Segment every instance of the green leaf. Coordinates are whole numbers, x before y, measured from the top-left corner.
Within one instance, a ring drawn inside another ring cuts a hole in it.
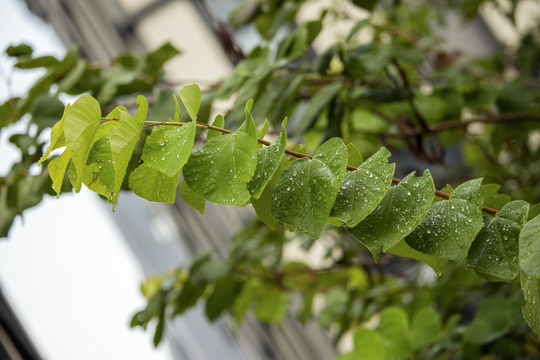
[[[257,156],[257,164],[253,178],[248,183],[248,189],[254,199],[258,199],[261,195],[266,185],[274,175],[281,161],[287,144],[286,125],[286,121],[284,121],[282,125],[282,129],[280,134],[276,140],[269,146],[264,146],[258,149]]]
[[[158,318],[158,322],[157,322],[154,335],[153,340],[154,347],[157,347],[161,341],[164,332],[165,326],[165,305],[163,305],[159,314]]]
[[[53,96],[43,96],[37,98],[34,103],[31,111],[32,117],[31,121],[38,126],[38,132],[40,132],[46,128],[52,127],[57,123],[59,118],[61,118],[64,111],[64,105],[57,97]]]
[[[112,157],[110,143],[108,136],[107,129],[110,130],[113,124],[112,122],[109,122],[99,127],[94,138],[94,143],[89,154],[83,178],[84,184],[91,190],[109,199],[114,192],[115,180],[115,175],[114,166],[112,162]]]
[[[412,319],[411,326],[411,337],[414,349],[417,350],[422,349],[437,341],[441,333],[441,319],[437,312],[430,308],[422,308],[416,311]]]
[[[450,200],[434,203],[429,210],[427,216],[419,225],[406,239],[407,243],[416,250],[424,253],[465,264],[468,251],[473,241],[483,225],[481,208],[483,201],[481,186],[482,179],[469,180],[456,188],[452,193]]]
[[[259,130],[258,135],[259,138],[263,139],[265,135],[266,135],[268,130],[270,126],[270,121],[269,123],[268,119],[265,119],[265,120],[261,129]],[[286,117],[284,120],[284,123],[286,123],[288,119]]]
[[[173,120],[175,122],[179,122],[180,120],[180,114],[181,116],[180,110],[180,106],[177,98],[175,94],[172,94],[175,105],[175,112]]]
[[[151,52],[146,55],[146,60],[147,64],[146,69],[146,73],[155,78],[159,76],[163,66],[166,62],[180,53],[180,51],[173,46],[170,42],[166,42],[157,49]]]
[[[16,45],[10,45],[5,51],[6,55],[10,57],[12,57],[31,56],[33,52],[33,51],[32,47],[26,44],[23,43]]]
[[[200,107],[201,99],[201,94],[199,86],[195,84],[191,85],[188,85],[179,90],[179,95],[181,100],[186,108],[193,122],[196,122],[198,112]]]
[[[209,257],[208,256],[208,260],[203,258],[201,262],[195,266],[195,263],[192,267],[190,271],[190,281],[196,284],[200,285],[204,284],[213,283],[219,279],[225,276],[229,272],[230,268],[229,262],[220,259],[214,260]]]
[[[69,149],[65,149],[61,156],[53,159],[49,162],[48,167],[49,174],[53,182],[53,187],[57,194],[57,199],[60,194],[68,163],[71,158],[70,154]]]
[[[539,214],[540,214],[540,203],[539,203],[535,205],[530,207],[528,215],[528,221],[532,220],[534,218]]]
[[[354,345],[354,350],[348,354],[338,358],[338,360],[353,360],[357,359],[368,360],[385,360],[384,354],[383,341],[378,333],[368,329],[362,328],[358,328],[354,333],[353,341]]]
[[[65,118],[63,127],[65,139],[67,146],[70,151],[74,166],[77,175],[74,186],[76,192],[79,192],[83,181],[83,176],[86,163],[91,147],[93,138],[101,121],[101,110],[98,102],[91,95],[83,95],[75,101],[75,102],[65,113]]]
[[[192,154],[184,168],[183,172],[186,183],[195,193],[212,202],[240,206],[246,205],[250,199],[250,195],[247,189],[247,183],[254,174],[256,166],[257,140],[244,131],[239,130],[237,133],[224,135],[212,138],[205,144],[203,148]],[[256,126],[252,123],[248,128]]]
[[[502,185],[496,184],[487,184],[482,186],[482,188],[484,199],[484,205],[499,210],[505,205],[511,201],[511,196],[504,194],[497,194]]]
[[[146,140],[141,159],[144,162],[132,172],[129,179],[129,186],[136,194],[150,201],[162,201],[172,203],[175,201],[176,193],[176,189],[178,185],[181,168],[185,165],[190,156],[195,137],[195,123],[191,122],[180,126],[174,126],[166,125],[156,126]],[[204,213],[204,199],[202,207]]]
[[[183,180],[178,189],[179,192],[185,203],[201,213],[204,214],[205,208],[205,199],[201,197],[192,190],[191,190],[184,180]]]
[[[481,345],[495,340],[511,330],[517,323],[520,319],[519,298],[515,297],[506,298],[501,296],[496,296],[483,299],[479,306],[473,322],[468,326],[464,336],[467,341],[477,345]]]
[[[233,278],[229,277],[225,277],[218,280],[215,285],[212,293],[207,300],[205,310],[207,318],[211,321],[216,320],[223,311],[228,308],[232,305],[236,296],[238,295],[239,285]]]
[[[369,11],[372,11],[374,7],[378,4],[379,1],[377,0],[353,0],[352,2],[357,6],[365,9]]]
[[[256,126],[254,122],[254,120],[251,114],[251,110],[253,103],[253,99],[250,99],[250,100],[246,102],[245,109],[245,120],[244,122],[238,130],[244,132],[248,134],[256,140],[258,140],[257,135],[258,137]]]
[[[283,171],[273,192],[272,213],[278,220],[290,225],[314,238],[318,238],[330,213],[346,170],[346,147],[340,139],[335,138],[327,141],[318,148],[312,160],[307,158],[303,158],[296,160]]]
[[[260,296],[261,292],[265,286],[256,279],[248,279],[243,286],[241,291],[234,301],[233,308],[233,313],[234,317],[237,322],[241,322],[245,315],[247,311],[254,303]]]
[[[146,138],[146,142],[143,149],[142,160],[149,166],[164,173],[168,176],[172,176],[178,173],[190,157],[195,138],[195,124],[191,122],[178,127],[165,125],[154,127],[151,134]]]
[[[439,275],[442,273],[443,269],[447,262],[447,260],[439,257],[426,254],[418,251],[412,248],[406,243],[405,239],[402,239],[396,244],[387,250],[387,252],[398,256],[409,258],[422,262],[429,266]]]
[[[111,155],[115,173],[115,183],[113,195],[109,200],[113,205],[113,211],[125,175],[128,164],[134,149],[138,141],[144,125],[148,110],[148,104],[146,99],[142,96],[138,96],[136,101],[139,106],[137,113],[133,116],[125,112],[121,112],[118,126],[112,127],[109,133],[109,138],[111,149]]]
[[[353,167],[358,167],[362,164],[363,160],[363,158],[359,150],[358,149],[353,143],[349,143],[348,145],[347,143],[348,161],[348,165],[355,166]]]
[[[129,186],[135,194],[147,200],[161,202],[174,203],[176,196],[176,189],[178,185],[180,174],[180,172],[170,176],[144,163],[136,168],[129,176]]]
[[[537,216],[525,224],[522,229],[519,239],[519,264],[522,271],[535,278],[540,279],[540,216]]]
[[[380,150],[360,165],[357,170],[348,173],[340,187],[331,215],[341,220],[349,227],[354,227],[373,211],[382,200],[391,184],[395,168],[395,164],[389,164],[387,159],[391,154],[387,149],[381,148]]]
[[[336,137],[328,140],[317,148],[313,156],[313,160],[317,160],[322,162],[328,166],[332,172],[337,182],[341,184],[346,174],[347,148],[341,139]]]
[[[224,124],[224,117],[220,114],[218,115],[217,115],[214,121],[211,126],[221,128],[223,128]],[[207,135],[207,141],[211,140],[212,138],[217,137],[224,134],[220,131],[209,129]]]
[[[407,316],[404,310],[394,307],[388,307],[381,313],[378,328],[377,328],[383,340],[385,359],[407,360],[411,358],[413,354],[409,331]]]
[[[287,314],[287,307],[289,298],[287,294],[276,289],[269,288],[265,288],[258,299],[255,310],[255,314],[258,320],[268,323],[272,323],[276,324],[282,322]]]
[[[523,317],[534,332],[540,337],[540,279],[534,276],[529,275],[528,273],[522,270],[520,273],[520,278],[522,291],[525,301],[525,303],[522,308]]]
[[[307,108],[295,128],[295,135],[298,136],[302,135],[310,128],[317,118],[321,112],[331,101],[338,93],[342,88],[342,82],[327,85],[316,93],[307,104]]]
[[[499,212],[495,218],[488,216],[484,216],[484,225],[473,243],[468,253],[467,266],[489,276],[496,277],[506,281],[511,281],[515,279],[519,273],[518,264],[518,257],[519,247],[518,243],[521,229],[526,221],[529,205],[524,201],[518,200],[506,204]]]
[[[50,67],[58,64],[60,62],[52,56],[41,56],[41,57],[22,59],[18,61],[14,64],[14,67],[22,69],[31,69],[43,67]]]
[[[65,108],[61,120],[56,123],[53,127],[51,131],[51,140],[50,144],[45,152],[41,157],[37,164],[38,166],[42,164],[49,156],[52,151],[63,146],[66,146],[66,142],[64,133],[64,129],[65,119],[72,105],[68,104]]]
[[[377,261],[381,250],[386,251],[389,249],[414,230],[426,215],[432,202],[434,190],[434,184],[429,170],[425,170],[422,177],[416,177],[413,171],[398,184],[390,188],[382,200],[374,211],[355,227],[345,229],[370,250]]]
[[[16,109],[16,102],[19,98],[10,98],[0,106],[0,129],[13,123],[17,121],[18,117],[18,112]]]
[[[89,77],[89,71],[87,67],[88,61],[83,59],[79,59],[76,64],[58,83],[58,92],[70,92],[72,91],[77,92],[77,88],[73,89],[81,80],[85,81],[83,77],[85,75]],[[98,70],[94,70],[95,72],[100,71]]]
[[[267,183],[258,199],[252,198],[251,201],[253,207],[256,213],[258,218],[269,227],[274,230],[276,226],[280,222],[272,213],[272,201],[273,197],[272,194],[275,187],[283,171],[289,164],[289,160],[284,157],[282,157],[278,166],[271,179]]]

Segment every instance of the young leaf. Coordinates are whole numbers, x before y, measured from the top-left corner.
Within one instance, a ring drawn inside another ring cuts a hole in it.
[[[195,124],[191,122],[178,127],[163,125],[154,127],[151,134],[146,139],[145,145],[143,149],[142,159],[146,165],[162,172],[168,176],[172,176],[177,174],[185,164],[190,157],[195,138]]]
[[[347,143],[348,161],[348,165],[355,166],[353,167],[358,167],[362,164],[363,160],[363,158],[359,150],[358,149],[353,143],[349,143],[348,145]]]
[[[114,191],[115,181],[115,173],[114,166],[112,162],[112,156],[110,142],[108,136],[100,136],[100,130],[106,130],[107,128],[111,129],[112,122],[108,122],[108,123],[99,127],[94,138],[94,143],[89,154],[86,167],[83,176],[83,182],[89,189],[109,199],[110,199]]]
[[[407,243],[416,250],[427,254],[462,263],[466,261],[467,253],[474,239],[482,227],[482,214],[481,210],[483,199],[481,187],[481,179],[467,181],[455,189],[452,193],[450,200],[434,203],[429,210],[427,215],[419,225],[406,239]]]
[[[57,199],[61,193],[61,189],[67,166],[71,157],[69,149],[65,149],[61,156],[57,158],[52,159],[48,165],[49,174],[53,182],[53,187],[57,194]]]
[[[263,139],[265,135],[266,135],[270,125],[270,123],[267,118],[265,120],[261,129],[259,130],[258,135],[259,138]],[[286,117],[284,121],[286,124],[287,119]]]
[[[191,190],[184,180],[183,180],[178,189],[179,192],[184,202],[202,214],[204,214],[205,208],[205,199],[201,197],[192,190]]]
[[[273,192],[272,213],[277,219],[296,228],[314,238],[318,238],[329,215],[335,200],[340,185],[346,170],[346,147],[340,139],[335,138],[329,140],[318,148],[313,159],[303,158],[295,161],[284,169]]]
[[[129,180],[130,188],[138,195],[150,201],[162,201],[171,203],[175,201],[176,189],[178,185],[181,168],[185,165],[190,156],[195,137],[195,123],[191,122],[179,127],[173,127],[164,125],[155,127],[149,137],[147,137],[141,158],[144,162],[131,173]]]
[[[387,160],[391,153],[385,148],[381,148],[380,150],[360,165],[357,170],[348,173],[339,190],[331,215],[341,220],[349,227],[354,227],[358,224],[375,209],[384,196],[391,184],[395,166],[395,164],[389,164]]]
[[[276,171],[283,156],[287,143],[287,137],[285,129],[286,127],[286,121],[284,121],[282,125],[282,129],[280,134],[276,140],[269,146],[265,146],[258,149],[257,156],[257,164],[253,178],[248,182],[248,189],[254,199],[258,199],[261,195],[266,185]]]
[[[517,200],[504,205],[495,218],[488,216],[484,216],[484,224],[480,232],[474,241],[468,253],[467,266],[480,272],[487,275],[499,278],[505,281],[511,281],[515,279],[519,273],[518,264],[518,254],[519,250],[518,242],[521,229],[526,221],[528,212],[529,204],[524,201]]]
[[[179,122],[180,120],[180,106],[177,98],[175,94],[172,94],[175,105],[175,112],[173,120],[175,122]]]
[[[413,231],[420,222],[426,215],[431,205],[434,191],[434,184],[429,170],[425,170],[422,177],[416,177],[413,172],[408,175],[398,184],[390,188],[382,200],[374,211],[355,227],[345,229],[370,250],[377,261],[381,250],[386,251],[396,244],[402,239]]]
[[[258,140],[257,135],[258,137],[256,126],[253,118],[251,114],[251,110],[253,103],[253,99],[251,99],[246,103],[245,108],[245,120],[244,122],[238,130],[240,132],[244,132],[246,133],[256,140]]]
[[[220,114],[221,115],[217,115],[213,123],[212,122],[212,126],[216,127],[223,128],[224,124],[224,117]],[[212,138],[217,137],[223,134],[222,132],[215,130],[209,129],[207,135],[207,141],[211,140]]]
[[[273,214],[271,210],[273,197],[272,196],[273,191],[283,171],[289,163],[289,159],[282,157],[278,166],[271,179],[267,183],[258,199],[252,198],[251,203],[256,213],[258,218],[269,227],[274,230],[279,221]]]
[[[129,186],[135,194],[147,200],[161,202],[174,203],[176,196],[176,189],[178,185],[180,175],[180,171],[177,173],[170,176],[152,167],[145,163],[143,163],[136,168],[129,176]]]
[[[115,183],[113,195],[109,200],[113,205],[113,210],[125,175],[126,170],[134,149],[137,143],[144,125],[148,110],[148,104],[146,99],[142,96],[138,96],[136,101],[139,106],[137,114],[132,116],[126,112],[120,112],[120,118],[119,125],[112,128],[109,133],[109,138],[111,150],[111,156],[114,167],[115,175]]]
[[[67,146],[70,151],[73,162],[77,175],[74,186],[76,192],[79,192],[82,184],[84,171],[94,135],[101,121],[101,110],[98,102],[91,95],[84,95],[77,99],[66,113],[64,123],[64,134]]]
[[[195,193],[212,202],[240,206],[246,205],[250,199],[250,195],[247,189],[247,183],[253,175],[256,167],[257,142],[256,137],[256,129],[252,118],[247,118],[244,124],[236,133],[224,135],[210,139],[203,148],[192,154],[184,168],[183,172],[186,183]],[[255,127],[255,138],[241,129],[250,129]]]
[[[195,84],[187,85],[180,89],[179,94],[180,98],[187,110],[193,122],[197,121],[197,116],[199,109],[201,101],[201,94],[199,86]]]

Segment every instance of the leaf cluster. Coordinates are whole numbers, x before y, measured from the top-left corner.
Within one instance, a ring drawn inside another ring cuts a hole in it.
[[[6,79],[7,85],[23,71],[35,70],[42,71],[41,75],[23,97],[13,96],[0,105],[0,130],[11,132],[9,141],[20,153],[20,160],[15,162],[9,172],[0,176],[0,237],[6,237],[16,216],[22,215],[23,211],[38,204],[44,195],[54,195],[46,166],[41,172],[35,165],[42,156],[45,144],[44,136],[58,121],[64,112],[64,104],[60,99],[67,95],[79,95],[83,93],[89,93],[96,97],[101,106],[108,106],[113,99],[122,96],[151,91],[163,72],[162,67],[165,62],[180,52],[168,43],[145,55],[125,54],[116,57],[108,68],[82,58],[76,48],[70,49],[63,58],[56,58],[49,55],[35,56],[30,45],[22,44],[9,46],[5,52],[13,66]],[[70,183],[57,180],[55,187],[64,186],[63,191],[70,191]],[[56,168],[63,165],[60,161],[54,161],[52,171],[60,171]],[[57,137],[63,132],[57,126],[52,137]],[[64,139],[56,138],[60,147]],[[70,138],[72,145],[76,138]]]
[[[44,161],[54,149],[66,146],[61,156],[50,161],[49,170],[56,191],[59,195],[66,172],[75,191],[79,191],[83,183],[90,189],[104,196],[114,206],[135,146],[145,126],[153,127],[152,132],[146,139],[138,166],[129,175],[129,186],[138,195],[150,201],[174,202],[182,169],[184,180],[179,190],[187,203],[204,213],[205,201],[242,207],[251,203],[260,219],[271,228],[282,226],[299,231],[315,239],[319,237],[326,223],[342,224],[348,232],[371,251],[377,260],[381,251],[425,262],[439,274],[449,260],[473,269],[490,280],[510,282],[520,278],[526,304],[523,311],[524,317],[535,332],[539,333],[537,283],[540,277],[537,250],[540,246],[539,217],[529,218],[529,204],[520,200],[499,199],[500,211],[482,216],[484,192],[493,191],[481,186],[481,179],[471,180],[446,191],[451,192],[447,199],[435,197],[433,179],[427,169],[421,177],[410,174],[402,180],[393,179],[394,165],[388,163],[389,151],[383,148],[365,161],[354,146],[346,146],[340,138],[332,138],[318,147],[313,156],[288,150],[285,123],[273,144],[262,140],[266,127],[258,132],[251,114],[252,100],[245,105],[245,122],[234,132],[219,127],[223,122],[222,115],[217,115],[214,125],[196,124],[201,97],[198,86],[190,85],[182,88],[179,95],[191,121],[181,123],[179,107],[170,122],[145,122],[148,106],[144,97],[138,97],[139,111],[132,116],[123,107],[117,107],[102,120],[99,103],[89,95],[84,95],[67,107],[61,120],[53,127],[50,146],[40,161]],[[203,147],[192,153],[196,125],[212,130]],[[188,299],[178,299],[178,306],[191,307],[193,290],[189,289]],[[212,262],[211,273],[220,274],[226,265]],[[202,277],[210,276],[203,284],[216,280],[204,270]],[[276,297],[268,307],[275,308]],[[200,265],[195,261],[191,271]]]

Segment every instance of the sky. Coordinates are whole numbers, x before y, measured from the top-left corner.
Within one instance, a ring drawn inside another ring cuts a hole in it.
[[[63,196],[59,199],[46,196],[40,205],[26,211],[23,219],[17,219],[7,239],[0,239],[0,287],[38,350],[44,359],[134,359],[163,360],[172,358],[168,348],[163,343],[157,350],[153,349],[151,333],[146,333],[139,329],[129,329],[129,322],[133,313],[145,303],[138,289],[144,276],[135,258],[111,216],[111,209],[93,194],[83,189],[80,194]],[[33,46],[37,55],[52,54],[60,57],[65,51],[53,30],[29,12],[22,0],[2,0],[2,11],[0,15],[0,48],[2,52],[8,45],[25,42]],[[0,76],[0,104],[10,95],[22,95],[39,74],[39,70],[27,75],[13,74],[10,92],[6,87],[5,77]],[[21,129],[19,125],[0,130],[0,176],[4,176],[18,155],[7,142],[10,135]],[[1,55],[0,64],[5,75],[10,72],[9,59]]]

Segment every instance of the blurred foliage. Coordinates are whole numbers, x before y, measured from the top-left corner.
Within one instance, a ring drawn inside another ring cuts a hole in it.
[[[272,124],[271,132],[278,133],[282,118],[289,116],[288,132],[306,143],[310,151],[334,135],[356,145],[367,158],[383,145],[412,156],[418,169],[428,165],[446,166],[448,179],[437,180],[459,183],[471,177],[484,177],[487,181],[502,184],[501,192],[534,203],[540,200],[540,92],[539,73],[540,35],[537,28],[522,34],[517,49],[502,48],[491,56],[471,57],[461,51],[446,49],[437,28],[444,24],[446,12],[459,13],[465,20],[477,18],[480,7],[493,4],[513,24],[517,24],[516,10],[523,1],[511,0],[506,7],[494,1],[428,1],[370,0],[334,1],[307,22],[301,15],[310,2],[287,0],[250,0],[241,3],[230,15],[231,27],[254,26],[262,40],[216,88],[204,94],[198,121],[208,122],[213,99],[234,99],[234,104],[226,116],[226,124],[233,127],[243,121],[245,102],[254,98],[253,117],[260,126],[266,117]],[[297,316],[302,322],[315,321],[338,342],[353,333],[353,348],[339,359],[478,359],[532,359],[540,357],[540,342],[520,316],[521,298],[518,284],[489,282],[474,272],[449,263],[440,277],[420,277],[426,270],[414,262],[386,253],[376,265],[355,240],[340,230],[329,225],[324,235],[324,267],[286,260],[287,247],[313,249],[314,239],[279,228],[271,230],[257,222],[234,237],[227,259],[219,259],[210,252],[201,255],[190,265],[149,280],[141,287],[149,304],[132,318],[132,326],[146,327],[156,322],[154,344],[162,339],[166,318],[184,313],[203,300],[207,317],[213,322],[227,312],[240,323],[251,308],[259,320],[276,325],[288,316]],[[175,105],[168,89],[158,87],[162,64],[179,52],[168,44],[146,55],[121,54],[105,69],[79,57],[76,49],[70,50],[62,60],[47,56],[34,57],[31,47],[23,44],[7,48],[6,55],[15,59],[14,71],[39,68],[45,72],[24,97],[13,97],[0,105],[0,130],[22,121],[27,129],[10,137],[10,142],[20,150],[21,158],[0,180],[0,236],[6,236],[15,217],[39,202],[44,194],[54,194],[46,167],[38,169],[34,166],[43,153],[42,134],[63,115],[63,96],[90,93],[106,108],[122,97],[144,92],[156,93],[149,117],[158,121],[174,112]],[[508,201],[495,185],[484,188],[485,203],[498,209]],[[333,24],[345,24],[348,30],[331,35]],[[460,165],[453,169],[449,153],[459,153]],[[540,213],[538,206],[530,208],[529,219]],[[127,173],[134,169],[139,159],[135,155]],[[64,181],[65,191],[70,191],[69,181]],[[332,35],[330,43],[319,41]],[[301,307],[292,306],[299,299]]]
[[[9,142],[19,150],[20,158],[12,166],[9,172],[0,176],[0,237],[6,237],[16,216],[22,215],[23,211],[38,204],[45,194],[55,195],[47,168],[48,160],[42,168],[35,165],[43,154],[45,144],[43,135],[63,116],[65,95],[79,95],[83,93],[89,93],[95,96],[103,107],[111,106],[112,100],[124,96],[153,91],[163,73],[162,67],[165,62],[180,52],[168,43],[145,55],[123,54],[114,59],[109,67],[104,67],[80,57],[77,48],[70,49],[62,60],[51,56],[42,56],[34,57],[32,48],[25,44],[9,46],[4,54],[14,59],[13,68],[6,79],[8,87],[12,77],[19,71],[30,69],[40,69],[43,73],[29,89],[24,97],[11,97],[0,105],[0,131],[7,129],[10,125],[17,126],[16,132],[9,137]],[[133,161],[130,168],[137,164],[144,138],[143,136]],[[71,191],[70,181],[64,181],[63,191]]]

